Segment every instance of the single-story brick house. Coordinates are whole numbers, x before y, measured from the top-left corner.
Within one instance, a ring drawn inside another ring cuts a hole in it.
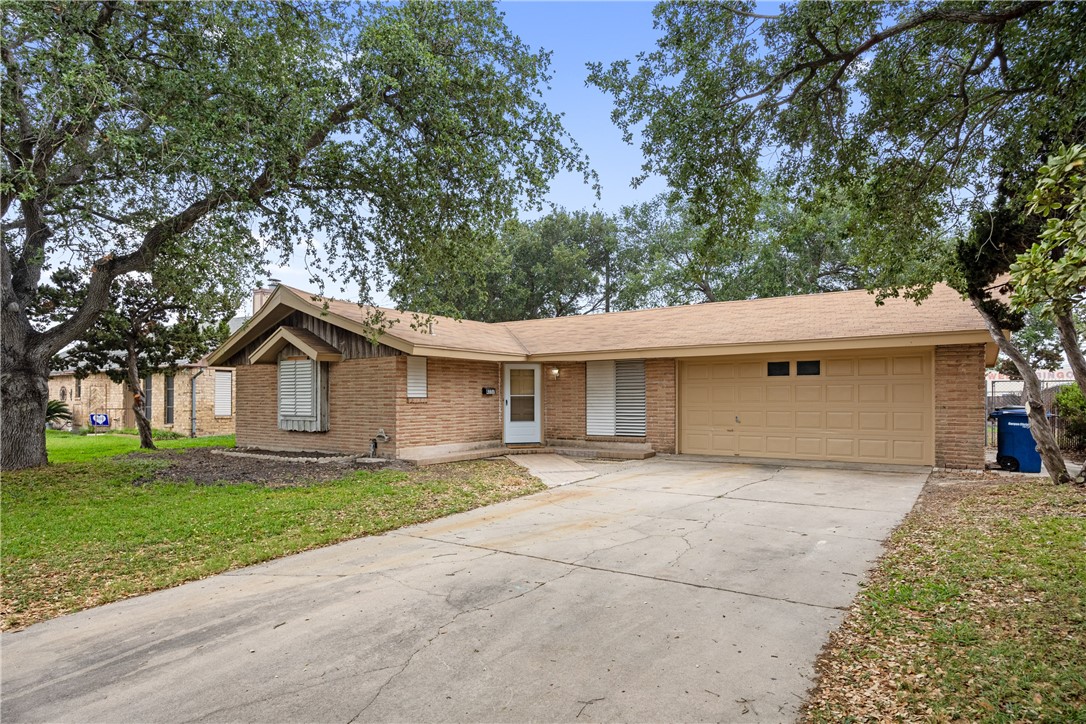
[[[436,317],[427,329],[411,329],[411,313],[383,310],[396,323],[373,344],[367,337],[366,314],[357,304],[319,297],[281,285],[260,295],[253,317],[209,357],[210,364],[236,368],[237,445],[274,450],[368,453],[375,442],[378,455],[426,462],[479,457],[516,449],[602,450],[630,458],[659,453],[975,468],[984,467],[984,368],[995,363],[996,349],[974,309],[949,288],[939,287],[923,305],[893,298],[880,307],[864,290],[492,324]]]

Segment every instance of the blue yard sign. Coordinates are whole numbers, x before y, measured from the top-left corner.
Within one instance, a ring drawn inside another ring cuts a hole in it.
[[[99,413],[89,415],[91,427],[109,427],[110,423],[108,414]]]

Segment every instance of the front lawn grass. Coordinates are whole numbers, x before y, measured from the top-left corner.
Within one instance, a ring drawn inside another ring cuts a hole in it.
[[[1011,483],[949,475],[930,481],[919,504],[892,538],[886,556],[819,660],[819,684],[807,703],[810,721],[993,721],[1086,722],[1086,491],[1035,480]]]
[[[139,449],[139,436],[110,433],[80,434],[49,430],[46,434],[46,446],[50,463],[65,463],[113,456]],[[156,447],[163,449],[173,449],[195,447],[234,447],[234,435],[220,435],[216,436],[162,440],[155,440]]]
[[[342,479],[302,486],[268,487],[252,484],[201,485],[156,481],[155,473],[168,463],[168,455],[96,457],[114,441],[91,438],[89,459],[4,474],[2,488],[2,593],[0,597],[0,625],[5,629],[20,628],[48,618],[323,545],[384,531],[541,490],[544,486],[507,461],[476,461],[408,471],[345,472]]]

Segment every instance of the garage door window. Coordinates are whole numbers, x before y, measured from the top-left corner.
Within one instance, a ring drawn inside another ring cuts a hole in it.
[[[767,374],[769,377],[784,376],[790,376],[790,362],[786,361],[781,362],[767,362]]]
[[[586,378],[586,434],[594,436],[624,436],[643,437],[646,432],[646,403],[644,362],[640,360],[624,360],[620,361],[593,361],[587,363]]]
[[[815,376],[820,375],[820,360],[815,360],[813,361],[797,361],[797,375],[804,376]]]

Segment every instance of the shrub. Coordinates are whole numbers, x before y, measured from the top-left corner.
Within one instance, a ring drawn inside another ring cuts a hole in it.
[[[1086,401],[1081,390],[1076,384],[1061,387],[1056,396],[1056,406],[1064,434],[1065,447],[1076,449],[1086,448]]]

